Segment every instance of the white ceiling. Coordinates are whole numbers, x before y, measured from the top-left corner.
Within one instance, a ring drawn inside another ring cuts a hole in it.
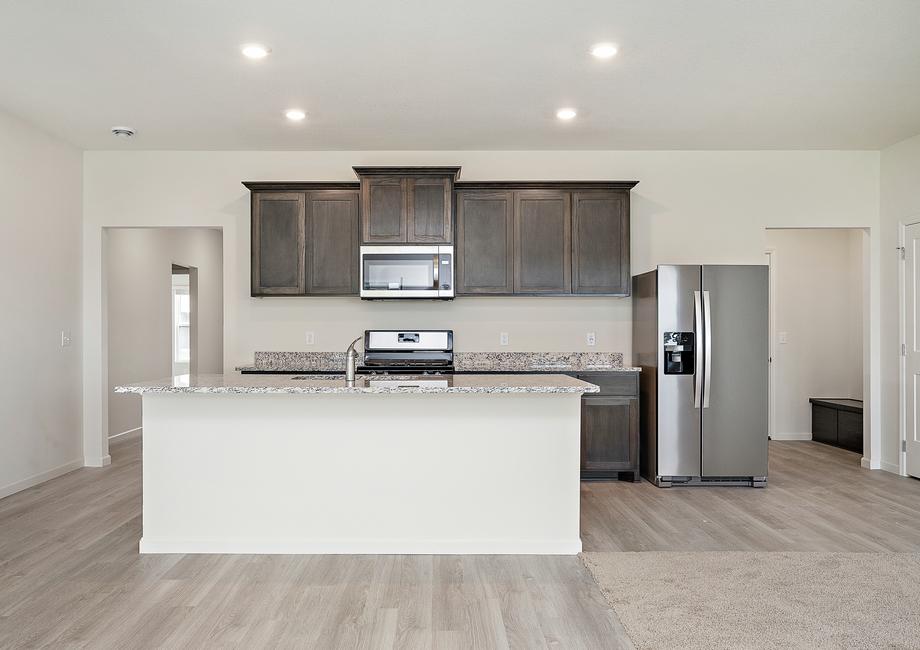
[[[82,147],[92,149],[677,149],[879,148],[920,132],[920,0],[312,0],[0,0],[0,107]],[[246,41],[265,42],[274,52],[259,63],[242,58],[238,48]],[[606,63],[587,54],[592,42],[616,41],[621,54]],[[132,125],[139,134],[127,143],[108,134],[113,125]],[[289,124],[282,111],[296,105],[308,113],[305,123]],[[571,124],[554,118],[556,108],[572,105],[580,112]]]

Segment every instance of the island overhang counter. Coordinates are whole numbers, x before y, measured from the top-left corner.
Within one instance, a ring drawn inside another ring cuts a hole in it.
[[[141,394],[143,401],[143,553],[555,554],[574,554],[580,552],[579,512],[580,397],[599,387],[564,375],[469,375],[441,377],[360,378],[350,384],[340,377],[245,376],[230,374],[180,377],[116,387],[116,392]]]

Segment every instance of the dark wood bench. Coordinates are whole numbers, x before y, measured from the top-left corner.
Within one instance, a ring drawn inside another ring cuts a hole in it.
[[[812,410],[812,440],[840,447],[854,452],[863,453],[863,404],[862,400],[830,398],[811,398]]]

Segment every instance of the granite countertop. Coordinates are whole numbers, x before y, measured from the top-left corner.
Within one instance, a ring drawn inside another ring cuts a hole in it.
[[[639,369],[623,366],[623,353],[582,352],[562,353],[534,352],[457,352],[455,356],[455,370],[463,372],[475,371],[500,372],[504,371],[527,372],[561,371],[572,372],[588,372],[592,371],[615,372],[634,372]]]
[[[454,356],[455,369],[458,373],[551,372],[639,372],[639,368],[623,366],[623,353],[596,352],[551,353],[541,352],[456,352]],[[236,367],[238,371],[255,372],[324,372],[335,373],[345,368],[345,354],[340,352],[270,352],[256,351],[253,366]]]
[[[504,394],[515,393],[599,393],[598,386],[564,375],[461,375],[443,376],[391,375],[384,377],[360,376],[349,386],[341,376],[333,375],[288,376],[268,375],[242,375],[232,374],[183,375],[156,381],[135,383],[116,387],[114,392],[139,394],[162,393],[252,394],[351,394],[426,393]]]

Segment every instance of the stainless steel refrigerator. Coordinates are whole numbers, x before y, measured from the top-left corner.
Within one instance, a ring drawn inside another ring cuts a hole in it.
[[[768,326],[769,281],[768,266],[704,265],[668,265],[632,278],[633,353],[640,372],[640,455],[642,476],[662,487],[685,484],[766,486],[767,476],[768,365],[769,361]]]

